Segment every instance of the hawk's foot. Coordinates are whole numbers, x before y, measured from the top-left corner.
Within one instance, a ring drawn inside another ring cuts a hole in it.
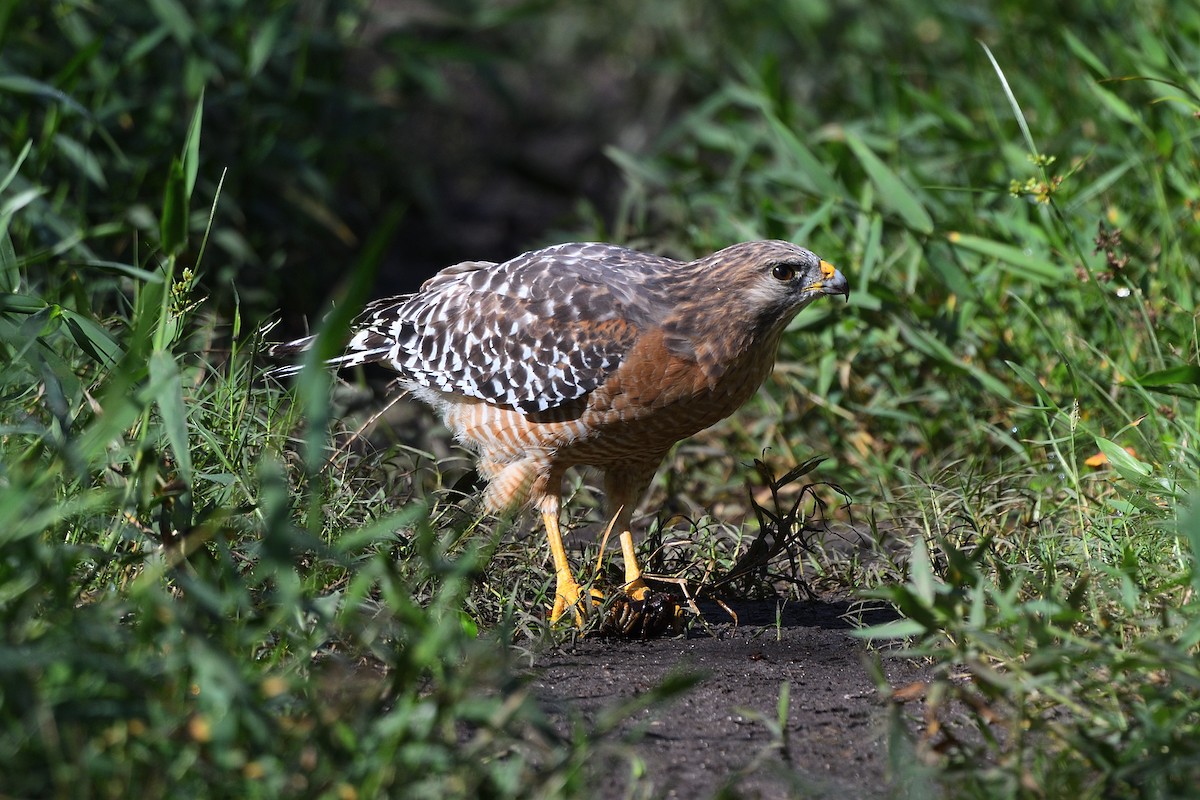
[[[671,595],[650,590],[643,584],[640,598],[635,599],[628,590],[614,598],[600,627],[600,635],[617,636],[644,640],[678,632],[682,621],[682,609]]]

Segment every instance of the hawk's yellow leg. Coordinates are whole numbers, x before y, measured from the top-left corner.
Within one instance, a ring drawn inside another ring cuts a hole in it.
[[[621,504],[618,509],[613,520],[613,527],[620,531],[619,535],[625,572],[623,592],[632,600],[643,601],[650,589],[642,577],[642,571],[637,561],[631,527],[632,505],[641,491],[624,491]],[[616,480],[610,479],[610,488],[616,489],[619,485]]]
[[[557,512],[547,509],[542,511],[556,576],[555,600],[550,619],[552,623],[557,622],[569,608],[573,612],[577,626],[582,627],[593,606],[593,598],[602,598],[602,594],[594,589],[584,598],[582,588],[575,578],[571,570],[562,539]]]
[[[646,595],[650,591],[642,576],[642,572],[636,558],[632,533],[626,528],[620,535],[620,540],[625,571],[624,591],[632,600],[639,601],[644,600]]]

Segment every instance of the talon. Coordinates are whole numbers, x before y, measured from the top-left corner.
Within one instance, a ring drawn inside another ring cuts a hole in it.
[[[677,627],[681,617],[681,608],[670,595],[658,592],[654,592],[643,586],[643,599],[635,599],[625,594],[614,599],[600,629],[601,635],[611,635],[644,640],[657,637]]]
[[[583,628],[587,619],[593,611],[604,599],[603,593],[593,588],[589,590],[585,599],[581,586],[572,579],[568,581],[560,581],[556,589],[555,600],[550,617],[551,624],[556,623],[569,609],[572,613],[577,627]]]

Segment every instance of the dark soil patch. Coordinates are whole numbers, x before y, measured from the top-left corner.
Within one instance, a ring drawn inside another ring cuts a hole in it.
[[[732,604],[741,622],[737,626],[716,605],[701,608],[708,627],[697,627],[685,636],[645,641],[588,638],[546,653],[538,660],[534,691],[562,724],[577,719],[593,726],[608,709],[651,691],[668,677],[682,673],[699,674],[698,685],[669,701],[635,712],[614,730],[618,754],[632,754],[644,764],[644,774],[632,777],[628,759],[616,757],[595,777],[594,797],[649,797],[708,798],[726,789],[732,797],[878,797],[887,791],[886,703],[867,672],[866,659],[879,658],[892,687],[927,678],[924,668],[908,660],[872,651],[852,635],[846,602],[792,602],[780,607],[775,601],[745,601]],[[774,730],[782,683],[790,685],[790,705],[784,737]],[[880,612],[868,612],[866,622],[880,622]]]

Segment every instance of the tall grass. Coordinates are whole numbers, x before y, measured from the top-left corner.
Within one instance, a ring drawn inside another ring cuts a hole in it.
[[[909,638],[909,652],[936,664],[938,678],[921,691],[923,729],[896,715],[895,753],[917,753],[949,794],[973,796],[1186,796],[1200,777],[1197,573],[1200,522],[1190,506],[1198,460],[1196,274],[1200,274],[1199,11],[1169,2],[1101,3],[1068,11],[1017,1],[978,6],[683,3],[605,9],[451,3],[448,28],[481,47],[466,59],[503,89],[519,46],[537,66],[601,54],[650,82],[667,111],[645,147],[609,149],[627,182],[620,214],[569,236],[610,238],[685,256],[754,236],[793,238],[838,264],[854,283],[850,308],[816,307],[799,318],[766,394],[710,438],[682,448],[654,499],[683,506],[744,503],[738,462],[760,454],[781,470],[825,453],[819,476],[847,488],[883,542],[870,565],[808,557],[824,584],[892,603],[905,618],[866,636]],[[280,283],[270,271],[310,248],[316,259],[356,252],[363,267],[336,308],[352,314],[396,220],[366,205],[338,214],[334,184],[363,168],[346,138],[389,110],[372,90],[344,91],[348,51],[365,24],[358,3],[228,9],[219,3],[129,5],[107,20],[70,1],[0,16],[0,623],[0,770],[12,795],[128,793],[130,786],[253,795],[411,792],[413,796],[586,796],[586,768],[602,729],[562,736],[528,695],[510,658],[513,633],[543,634],[530,608],[548,588],[529,551],[442,494],[385,490],[351,472],[376,463],[327,448],[328,376],[308,368],[290,393],[261,379],[259,312]],[[408,52],[417,35],[388,40],[411,59],[384,71],[451,102],[437,68],[464,55],[449,39]],[[736,561],[741,536],[695,541],[696,558]]]
[[[327,376],[317,367],[300,376],[297,395],[307,403],[307,461],[295,469],[283,461],[287,435],[298,426],[294,406],[260,376],[261,331],[244,329],[237,309],[227,323],[205,313],[195,284],[209,230],[192,247],[193,267],[181,268],[199,163],[203,105],[198,103],[184,145],[163,175],[158,248],[142,262],[102,264],[119,281],[40,286],[31,260],[19,258],[8,230],[0,230],[4,402],[0,414],[0,721],[0,751],[7,795],[20,796],[189,792],[249,796],[561,796],[579,794],[589,738],[565,739],[529,697],[505,647],[506,625],[484,635],[464,609],[486,560],[488,539],[464,540],[464,522],[434,530],[440,515],[426,503],[366,502],[327,469]],[[355,286],[360,296],[370,284],[366,263]],[[11,187],[30,150],[26,148],[4,188]],[[384,235],[363,256],[377,262]]]

